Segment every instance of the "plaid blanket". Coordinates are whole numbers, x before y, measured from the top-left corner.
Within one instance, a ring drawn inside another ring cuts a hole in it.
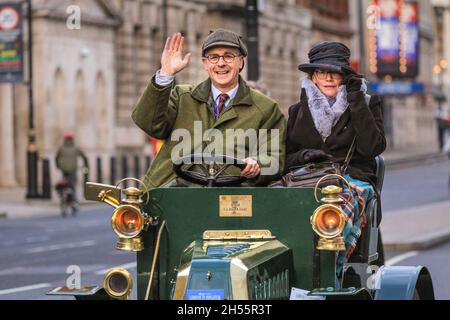
[[[372,184],[351,178],[348,174],[343,177],[350,183],[351,190],[350,191],[346,185],[340,197],[345,201],[341,206],[346,215],[346,223],[343,232],[343,236],[346,250],[337,253],[336,268],[336,273],[340,278],[343,266],[348,260],[355,248],[362,231],[366,225],[366,218],[364,214],[364,210],[367,204],[374,196],[375,193]]]

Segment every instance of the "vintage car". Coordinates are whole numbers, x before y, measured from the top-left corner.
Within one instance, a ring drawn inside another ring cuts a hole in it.
[[[198,184],[198,187],[180,188],[157,188],[148,192],[136,187],[121,188],[97,183],[87,183],[85,193],[87,199],[105,202],[114,208],[111,220],[112,229],[118,236],[116,248],[135,253],[137,261],[137,279],[132,279],[131,273],[124,269],[111,269],[104,277],[103,286],[75,289],[62,287],[50,294],[72,294],[78,299],[129,299],[133,283],[137,283],[137,299],[193,299],[258,300],[299,298],[294,293],[298,290],[304,293],[300,298],[353,299],[434,299],[433,283],[427,268],[420,266],[384,266],[383,252],[379,230],[380,207],[375,198],[365,209],[367,222],[355,251],[346,265],[341,279],[336,276],[336,252],[343,249],[342,233],[345,217],[339,205],[341,188],[334,186],[315,188],[235,187],[236,183],[242,182],[242,177],[223,174],[225,167],[234,166],[242,169],[246,165],[241,161],[221,155],[194,154],[186,157],[201,164],[203,172],[190,171],[181,162],[173,166],[177,175],[188,181]],[[377,157],[378,190],[381,191],[384,175],[384,160]],[[217,163],[227,163],[220,170]],[[324,196],[318,200],[319,191]]]

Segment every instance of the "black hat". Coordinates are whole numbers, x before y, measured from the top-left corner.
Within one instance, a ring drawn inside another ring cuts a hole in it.
[[[247,49],[240,36],[232,31],[224,29],[218,29],[214,31],[211,31],[203,43],[202,48],[202,56],[205,56],[207,50],[211,49],[211,48],[219,46],[232,47],[239,49],[242,55],[246,57],[248,53]]]
[[[350,67],[350,49],[345,45],[339,42],[334,42],[326,41],[320,43],[316,45],[309,51],[308,55],[309,59],[309,63],[299,65],[298,67],[301,71],[312,74],[316,69],[323,69],[323,70],[341,73],[354,72]]]

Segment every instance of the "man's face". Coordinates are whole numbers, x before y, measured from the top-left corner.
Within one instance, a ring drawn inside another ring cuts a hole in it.
[[[211,49],[206,52],[206,57],[201,58],[205,68],[208,73],[214,86],[223,92],[226,92],[234,88],[238,83],[238,77],[240,70],[243,66],[243,57],[238,49],[226,47],[217,47]]]

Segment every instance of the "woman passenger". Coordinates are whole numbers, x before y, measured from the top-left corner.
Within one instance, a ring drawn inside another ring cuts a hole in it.
[[[352,210],[345,210],[347,215],[347,222],[343,233],[346,251],[339,253],[337,261],[337,272],[339,277],[343,264],[347,262],[356,245],[357,240],[365,223],[365,219],[361,211],[364,206],[374,195],[374,187],[376,183],[376,171],[375,157],[385,151],[386,143],[383,126],[382,109],[382,103],[379,97],[366,95],[367,88],[365,78],[350,68],[350,49],[340,42],[322,42],[312,48],[309,53],[309,63],[299,65],[299,69],[308,75],[302,82],[301,96],[299,102],[289,108],[289,115],[287,127],[287,150],[286,169],[312,162],[320,162],[326,160],[333,160],[342,164],[355,138],[354,152],[348,165],[347,174],[343,176],[354,186],[352,193],[358,201],[353,201]]]

